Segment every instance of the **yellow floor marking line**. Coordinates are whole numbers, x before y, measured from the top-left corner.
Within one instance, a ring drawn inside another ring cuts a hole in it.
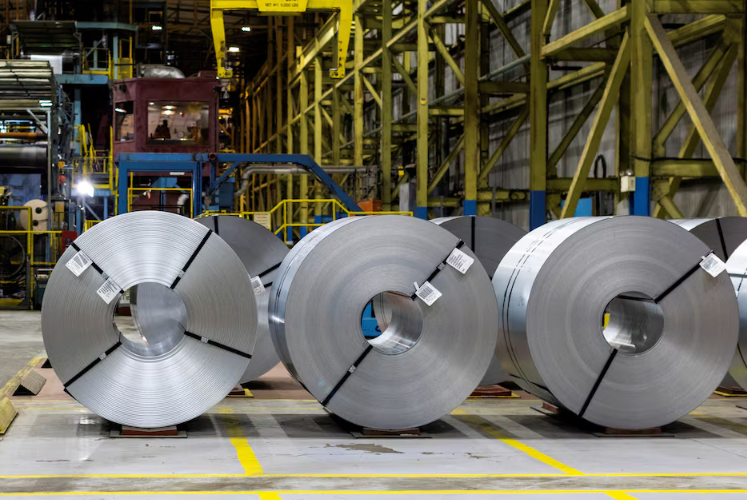
[[[345,495],[356,496],[379,495],[385,496],[404,495],[530,495],[594,495],[604,494],[620,500],[638,500],[627,493],[666,494],[712,494],[747,493],[746,489],[736,490],[628,490],[624,493],[617,490],[607,490],[592,489],[588,490],[452,490],[438,491],[434,490],[390,491],[348,491],[344,490],[324,491],[298,491],[290,490],[273,492],[255,491],[228,491],[224,490],[214,491],[131,491],[97,492],[82,491],[72,492],[30,492],[12,493],[0,492],[0,497],[7,496],[116,496],[124,495],[145,496],[176,495],[221,495],[232,496],[255,495],[264,500],[279,500],[281,495]]]
[[[472,415],[458,408],[451,413],[452,415],[459,416],[460,420],[506,444],[547,465],[562,471],[566,474],[578,476],[584,475],[584,473],[564,464],[525,444],[515,439],[509,438],[506,434],[483,419],[477,416]]]
[[[0,399],[5,396],[11,396],[21,383],[24,377],[43,359],[46,357],[34,357],[29,361],[25,367],[18,371],[16,375],[7,382],[0,391]]]
[[[742,434],[747,434],[747,426],[727,419],[725,418],[703,413],[698,411],[692,411],[689,415],[702,420],[708,421],[717,426],[729,429]]]
[[[227,430],[230,441],[236,450],[237,456],[247,476],[256,476],[263,475],[264,472],[254,452],[249,444],[248,440],[237,417],[231,408],[225,407],[221,407],[218,411],[222,418]]]

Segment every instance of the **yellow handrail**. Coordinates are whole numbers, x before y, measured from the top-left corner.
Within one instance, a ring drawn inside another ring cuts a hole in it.
[[[354,212],[349,210],[337,200],[333,199],[291,199],[282,201],[270,211],[242,212],[235,212],[231,213],[224,211],[205,211],[196,218],[202,218],[216,215],[235,216],[251,220],[258,214],[266,214],[271,217],[282,209],[282,218],[283,224],[274,230],[271,222],[271,230],[277,235],[284,233],[284,240],[287,245],[290,241],[284,231],[285,229],[298,227],[315,228],[324,226],[326,223],[308,223],[288,223],[288,211],[290,206],[294,204],[322,204],[332,206],[332,221],[337,220],[337,214],[342,213],[346,217],[391,215],[414,216],[413,212],[400,212],[396,211],[378,212]]]

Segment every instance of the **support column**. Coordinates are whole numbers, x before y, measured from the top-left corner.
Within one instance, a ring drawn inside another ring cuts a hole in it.
[[[308,106],[308,77],[307,72],[304,68],[300,75],[299,104],[300,102],[300,154],[309,155],[309,148],[308,125],[306,113]],[[300,188],[299,199],[305,200],[308,199],[308,175],[300,175]],[[308,224],[308,204],[304,201],[301,205],[301,223]],[[308,229],[304,225],[300,232],[302,239],[308,233]]]
[[[323,165],[323,148],[322,146],[323,128],[321,108],[323,79],[322,58],[318,56],[314,62],[314,73],[315,77],[314,84],[314,156],[315,160],[320,167]],[[322,211],[322,202],[317,202],[314,207],[315,223],[321,223]],[[315,199],[322,200],[322,183],[317,179],[314,183],[314,189]]]
[[[354,111],[354,166],[363,166],[363,120],[364,94],[362,78],[364,78],[362,71],[364,44],[364,30],[361,16],[357,13],[354,15],[355,25],[354,52],[354,101],[353,105]],[[357,202],[357,192],[354,197]]]
[[[548,68],[541,54],[544,38],[543,30],[548,6],[548,0],[531,0],[531,50],[530,73],[530,121],[531,125],[530,142],[530,228],[535,229],[545,224],[546,218],[547,153],[548,149],[547,132],[547,90]]]
[[[468,216],[477,215],[477,181],[480,163],[479,137],[480,133],[480,102],[478,86],[479,78],[479,33],[478,0],[466,0],[465,7],[466,18],[465,23],[465,98],[464,121],[465,149],[464,181],[465,185],[464,215]]]
[[[651,0],[631,0],[630,7],[632,11],[630,28],[631,52],[632,113],[631,120],[632,141],[631,146],[632,165],[636,181],[636,189],[631,201],[631,215],[650,216],[650,167],[653,150],[652,107],[652,92],[648,90],[653,88],[653,46],[645,28],[646,15],[652,10]]]
[[[381,156],[382,190],[381,194],[383,211],[391,211],[392,179],[392,123],[393,119],[392,98],[392,55],[387,46],[392,37],[392,2],[385,0],[382,4],[382,28],[381,32],[382,54],[381,88],[382,94],[381,114],[382,120],[380,158]],[[338,134],[333,131],[335,138]],[[337,117],[334,122],[337,123]]]
[[[293,95],[291,71],[295,58],[294,18],[289,16],[287,30],[287,87],[287,153],[292,155],[294,150],[293,139],[292,123],[294,116]],[[286,199],[290,200],[294,199],[294,175],[287,175]],[[287,204],[284,209],[286,216],[286,222],[293,225],[293,215],[295,206],[291,204]],[[293,227],[291,226],[287,230],[286,242],[293,243]]]
[[[416,155],[417,191],[415,216],[422,219],[427,219],[428,190],[429,138],[429,78],[428,63],[429,58],[428,37],[425,20],[425,15],[428,5],[427,0],[418,0],[417,31],[417,86],[418,90],[417,103],[417,151]]]

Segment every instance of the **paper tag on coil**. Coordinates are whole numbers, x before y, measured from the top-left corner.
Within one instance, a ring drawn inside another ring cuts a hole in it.
[[[80,277],[81,274],[92,265],[92,261],[83,251],[79,251],[75,256],[66,263],[66,267],[77,277]]]
[[[264,285],[260,277],[253,277],[255,278],[251,278],[251,282],[255,295],[258,296],[262,295],[266,290]]]
[[[104,283],[97,291],[98,295],[109,305],[114,299],[120,295],[121,290],[119,286],[112,280],[114,279],[108,278]]]
[[[416,296],[418,297],[429,306],[436,302],[443,294],[435,288],[430,282],[425,282],[416,292]]]
[[[474,263],[474,259],[470,257],[465,253],[460,250],[455,248],[447,260],[447,263],[462,274],[466,274],[466,273],[471,267]]]
[[[700,264],[701,267],[712,276],[715,278],[716,277],[726,270],[726,265],[719,257],[712,253],[705,257],[704,257]]]

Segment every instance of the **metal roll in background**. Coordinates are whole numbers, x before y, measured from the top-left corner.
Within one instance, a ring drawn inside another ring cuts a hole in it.
[[[680,226],[696,236],[713,250],[718,257],[725,262],[729,259],[734,252],[747,238],[747,218],[739,217],[723,217],[712,219],[688,219],[670,220],[668,221]]]
[[[257,308],[249,278],[240,260],[226,242],[205,227],[186,218],[162,212],[138,212],[125,214],[102,222],[83,234],[62,256],[48,282],[42,312],[42,330],[46,350],[57,374],[71,395],[90,410],[116,423],[143,428],[155,428],[179,424],[196,417],[220,401],[233,388],[247,368],[256,340]],[[122,336],[113,323],[114,310],[121,291],[149,282],[173,292],[172,301],[181,302],[186,313],[182,327],[174,336],[154,345],[137,342]]]
[[[257,340],[252,360],[242,378],[240,383],[247,383],[260,377],[280,363],[280,359],[276,351],[269,333],[268,304],[272,285],[278,275],[278,268],[290,250],[283,241],[264,227],[243,218],[227,216],[213,216],[196,221],[213,230],[222,237],[236,253],[250,276],[261,278],[266,291],[256,296],[258,311],[258,323]]]
[[[447,230],[465,242],[468,247],[473,251],[487,272],[491,279],[503,258],[514,245],[528,233],[524,230],[512,224],[502,220],[489,217],[453,217],[436,219],[431,221]],[[500,359],[495,355],[479,386],[491,386],[511,379],[502,369]]]
[[[714,251],[717,256],[725,262],[730,258],[735,251],[747,238],[747,218],[739,217],[723,217],[712,219],[682,219],[669,221],[686,229],[696,236]],[[745,387],[728,372],[720,386],[727,388]],[[736,357],[736,370],[743,382],[747,384],[747,369],[740,367],[744,364]]]
[[[503,361],[503,367],[524,389],[600,426],[622,429],[645,429],[669,424],[698,407],[720,383],[732,359],[737,338],[739,309],[726,272],[714,277],[701,268],[701,260],[712,251],[696,237],[680,227],[654,218],[621,217],[617,218],[579,218],[554,221],[530,233],[513,248],[499,266],[493,281],[499,305],[499,339],[496,351]],[[604,327],[605,314],[609,314],[609,323]]]
[[[729,374],[740,387],[747,388],[747,269],[747,242],[743,242],[732,254],[727,262],[727,271],[732,283],[737,299],[739,307],[739,339],[735,353],[729,369]]]
[[[459,239],[439,226],[417,219],[395,215],[344,219],[317,229],[299,243],[284,260],[270,298],[270,331],[281,359],[290,372],[318,400],[333,413],[354,424],[375,429],[403,429],[417,427],[433,422],[460,404],[477,386],[492,358],[497,318],[495,299],[487,273],[477,260],[464,275],[449,265],[435,272],[460,243]],[[382,293],[390,293],[393,304],[389,326],[378,339],[367,341],[362,333],[361,318],[365,306]],[[427,280],[443,295],[430,306],[419,298],[413,298],[416,282],[425,294]],[[471,259],[475,255],[464,246],[462,250]]]

